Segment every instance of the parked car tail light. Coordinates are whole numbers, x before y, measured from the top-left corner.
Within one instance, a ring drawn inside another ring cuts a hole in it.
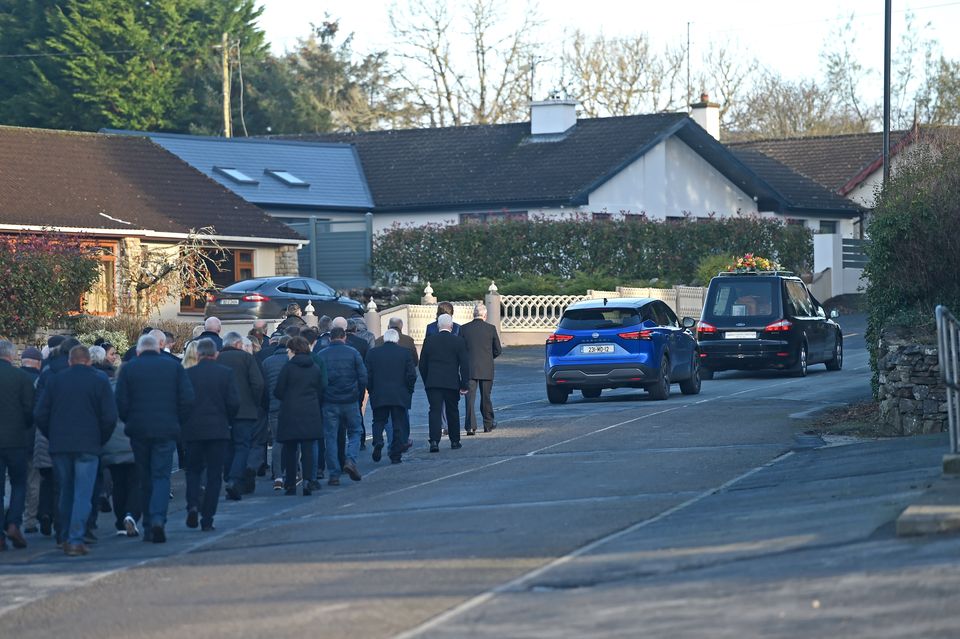
[[[788,320],[781,320],[770,324],[765,327],[764,332],[785,332],[791,330],[792,326],[792,322]]]
[[[573,339],[573,335],[558,334],[554,333],[547,337],[546,344],[564,343]]]
[[[628,340],[635,339],[643,339],[648,340],[652,339],[653,331],[651,330],[640,330],[642,331],[637,331],[621,333],[618,334],[618,337]]]
[[[714,334],[718,332],[716,327],[706,322],[702,321],[698,321],[696,327],[696,334],[698,338],[702,334]]]
[[[216,299],[217,299],[215,295],[211,293],[207,293],[206,296],[206,300],[208,303],[212,303],[216,301]]]
[[[242,301],[249,302],[264,302],[269,301],[270,297],[259,294],[250,294],[243,296]]]

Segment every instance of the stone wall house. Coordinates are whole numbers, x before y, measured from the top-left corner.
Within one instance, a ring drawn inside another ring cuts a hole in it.
[[[130,274],[137,271],[144,250],[178,252],[178,245],[200,229],[211,228],[209,239],[220,247],[221,268],[211,273],[217,288],[242,279],[297,273],[296,251],[307,242],[298,233],[214,181],[147,138],[0,126],[0,234],[58,232],[81,237],[84,242],[101,247],[100,279],[72,311],[109,316],[137,307]],[[164,318],[191,318],[202,315],[206,298],[184,298],[171,294],[153,314]]]

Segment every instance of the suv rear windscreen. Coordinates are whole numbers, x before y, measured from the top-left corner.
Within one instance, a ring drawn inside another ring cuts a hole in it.
[[[638,325],[642,322],[637,309],[631,308],[597,308],[595,309],[573,309],[565,311],[559,323],[560,328],[575,330],[583,330],[621,328]]]
[[[705,317],[719,318],[756,317],[770,317],[780,314],[779,279],[763,279],[765,280],[731,277],[729,278],[717,278],[711,285],[705,308]]]

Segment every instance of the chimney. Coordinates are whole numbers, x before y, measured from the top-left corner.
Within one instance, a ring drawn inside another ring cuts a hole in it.
[[[714,102],[709,102],[709,95],[704,91],[700,97],[699,101],[689,105],[691,108],[690,117],[713,137],[718,140],[720,139],[720,121],[719,104]]]
[[[545,101],[530,102],[531,116],[531,135],[544,135],[564,133],[576,124],[576,108],[577,102],[574,100],[561,98],[558,93],[552,93]]]

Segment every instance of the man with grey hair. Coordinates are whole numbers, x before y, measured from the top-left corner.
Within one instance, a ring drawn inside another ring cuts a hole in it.
[[[380,462],[383,446],[383,433],[388,417],[391,422],[393,432],[389,454],[392,463],[396,464],[401,463],[401,458],[409,433],[408,413],[417,377],[415,367],[409,352],[404,348],[398,345],[399,335],[395,329],[389,329],[384,333],[382,345],[372,349],[367,355],[366,362],[370,400],[373,411],[373,461]]]
[[[388,323],[388,329],[395,330],[398,334],[398,344],[410,351],[415,367],[419,364],[419,356],[416,345],[413,338],[403,333],[403,320],[399,317],[391,317]],[[383,344],[383,337],[379,337],[375,342],[375,346],[379,346]]]
[[[8,537],[16,548],[23,548],[27,545],[21,529],[27,489],[29,436],[33,420],[34,394],[34,380],[29,374],[13,366],[16,349],[12,343],[6,340],[0,340],[0,413],[3,417],[0,421],[0,512],[2,507],[7,474],[11,485],[10,504],[5,514],[1,512],[2,526],[0,530],[0,550],[6,550],[6,540]]]
[[[125,432],[130,438],[140,477],[142,508],[145,526],[144,541],[166,542],[165,527],[169,502],[171,469],[177,441],[181,433],[181,425],[189,419],[194,400],[194,391],[185,370],[175,359],[161,355],[159,343],[152,335],[140,336],[137,345],[137,357],[121,367],[116,388],[116,400],[120,418],[126,423]]]
[[[475,435],[477,428],[475,410],[475,402],[478,389],[480,393],[480,411],[482,416],[484,432],[492,432],[496,427],[491,397],[494,374],[494,360],[501,354],[502,350],[496,327],[486,322],[487,310],[485,304],[479,303],[474,306],[473,314],[474,319],[461,327],[460,335],[466,345],[469,358],[470,379],[467,397],[464,427],[467,435]]]
[[[227,480],[226,490],[227,498],[231,500],[239,500],[244,493],[248,494],[254,492],[256,483],[256,473],[259,463],[255,461],[256,466],[250,468],[250,454],[260,413],[264,386],[263,374],[253,355],[243,349],[243,336],[236,332],[228,332],[223,339],[223,347],[217,360],[218,364],[232,370],[240,399],[240,406],[232,422],[231,435],[231,446],[228,451],[225,469]]]
[[[206,338],[211,339],[215,344],[219,350],[222,350],[223,344],[220,334],[222,328],[221,321],[216,317],[210,316],[204,322],[204,330],[199,335],[195,337],[193,341]]]
[[[444,313],[437,318],[438,332],[427,336],[424,342],[419,363],[420,373],[424,383],[429,405],[430,452],[438,452],[442,429],[441,414],[446,413],[451,449],[461,449],[459,419],[459,396],[467,394],[469,379],[469,359],[463,339],[452,333],[453,319],[451,315]]]

